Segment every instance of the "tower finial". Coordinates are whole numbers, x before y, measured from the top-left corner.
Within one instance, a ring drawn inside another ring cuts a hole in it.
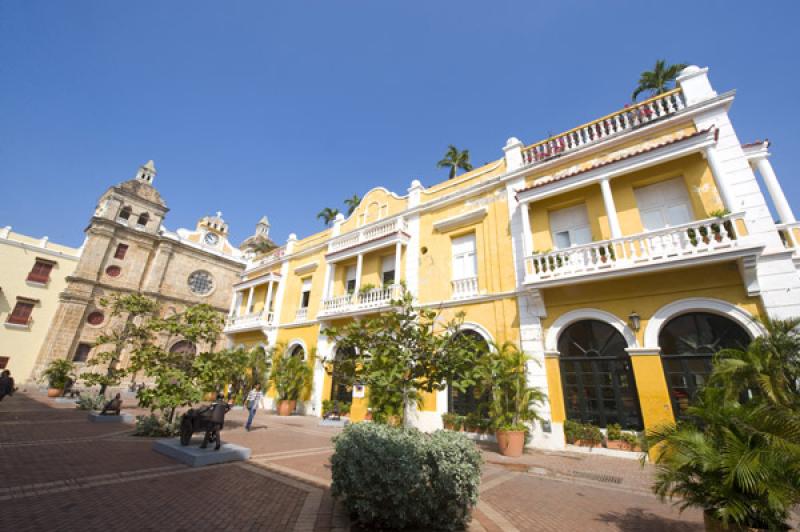
[[[139,167],[136,177],[136,179],[144,182],[151,185],[157,172],[155,168],[153,160],[149,160],[148,162],[143,165]]]

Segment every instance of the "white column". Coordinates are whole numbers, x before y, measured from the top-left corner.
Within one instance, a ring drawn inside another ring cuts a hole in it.
[[[795,217],[772,167],[770,162],[765,156],[756,160],[757,170],[761,175],[767,188],[781,223],[792,223],[796,222]]]
[[[604,179],[600,182],[604,203],[604,204],[608,219],[611,233],[611,238],[614,239],[621,238],[622,234],[610,184],[608,179]]]
[[[242,291],[239,290],[235,292],[235,307],[234,314],[232,315],[237,316],[237,317],[241,315],[241,311],[240,310],[242,302],[243,296]]]
[[[268,287],[265,301],[265,305],[264,309],[267,317],[269,316],[269,312],[271,307],[273,292],[273,286],[274,284],[271,280],[268,284]]]
[[[401,274],[401,267],[402,247],[401,243],[397,241],[396,245],[395,260],[394,270],[395,268],[395,274],[394,284],[399,284],[401,280],[400,278]]]
[[[515,137],[510,137],[507,141],[503,149],[505,153],[506,168],[509,173],[520,168],[523,166],[522,150],[523,146],[522,142]]]
[[[359,253],[357,257],[356,276],[356,280],[354,294],[357,299],[361,284],[361,279],[363,263],[363,254]]]
[[[523,258],[533,254],[533,244],[529,211],[529,202],[524,202],[519,205],[522,227],[523,236],[522,247]]]
[[[230,318],[231,317],[235,316],[237,309],[238,305],[237,304],[238,296],[239,292],[234,290],[232,294],[231,304],[229,314]]]
[[[717,155],[716,150],[712,145],[705,149],[705,155],[718,189],[724,207],[730,211],[734,211],[736,207],[733,197],[724,178]]]
[[[247,303],[245,310],[245,314],[250,314],[251,312],[252,304],[253,302],[254,288],[252,285],[249,289]]]

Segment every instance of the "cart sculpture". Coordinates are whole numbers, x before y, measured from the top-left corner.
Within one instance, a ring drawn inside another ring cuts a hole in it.
[[[224,425],[224,419],[225,413],[230,409],[230,405],[221,402],[217,402],[207,406],[194,409],[189,409],[182,417],[180,427],[180,444],[184,446],[189,446],[193,434],[199,432],[204,432],[205,434],[201,448],[206,448],[208,444],[213,442],[215,445],[215,450],[219,450],[221,446],[221,431]]]

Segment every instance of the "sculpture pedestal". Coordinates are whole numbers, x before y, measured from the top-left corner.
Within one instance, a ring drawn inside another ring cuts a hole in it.
[[[339,420],[327,419],[322,419],[319,424],[319,426],[328,427],[338,427],[342,428],[350,423],[349,419],[345,418],[340,418]]]
[[[58,404],[70,404],[74,405],[77,403],[77,399],[73,398],[65,397],[56,397],[58,398],[54,398],[54,402]]]
[[[88,414],[88,421],[95,423],[134,423],[134,416],[130,414],[122,413],[119,416],[115,415],[102,415],[98,412],[94,411]]]
[[[153,450],[193,467],[200,467],[208,465],[247,460],[251,454],[251,449],[230,443],[224,443],[219,450],[214,450],[214,444],[209,444],[208,448],[202,450],[199,446],[202,442],[202,438],[193,438],[189,446],[182,446],[178,438],[156,440],[153,444]]]

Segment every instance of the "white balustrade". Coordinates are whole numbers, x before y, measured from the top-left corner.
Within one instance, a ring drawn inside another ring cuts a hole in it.
[[[277,261],[282,258],[285,254],[285,247],[281,247],[272,251],[264,257],[258,261],[258,266],[262,266],[273,263]]]
[[[716,251],[730,249],[737,246],[740,237],[737,222],[745,222],[742,213],[703,220],[668,228],[615,239],[595,242],[562,250],[535,254],[526,258],[526,282],[531,283],[571,277],[596,272],[611,271],[696,256],[712,254]]]
[[[381,287],[365,290],[357,294],[348,294],[323,300],[323,309],[322,314],[327,315],[348,312],[354,312],[388,306],[392,300],[397,299],[401,296],[401,285],[390,285],[385,287]]]
[[[637,104],[632,105],[604,117],[524,148],[522,152],[523,164],[528,165],[538,163],[565,154],[601,140],[636,128],[673,114],[686,107],[685,102],[681,89],[677,88]]]
[[[247,314],[237,316],[229,316],[226,320],[226,330],[235,329],[240,330],[250,328],[258,328],[273,325],[274,316],[273,312],[263,311]]]
[[[328,251],[329,253],[338,251],[352,247],[362,243],[372,241],[394,233],[407,231],[407,223],[401,216],[381,223],[371,225],[356,231],[344,235],[334,239],[329,242]]]
[[[451,281],[452,293],[452,298],[455,299],[463,298],[473,296],[478,294],[478,277],[469,277],[467,278],[457,279]]]
[[[305,321],[307,318],[308,313],[308,309],[309,308],[305,307],[304,308],[300,308],[296,311],[295,320],[296,321]]]

